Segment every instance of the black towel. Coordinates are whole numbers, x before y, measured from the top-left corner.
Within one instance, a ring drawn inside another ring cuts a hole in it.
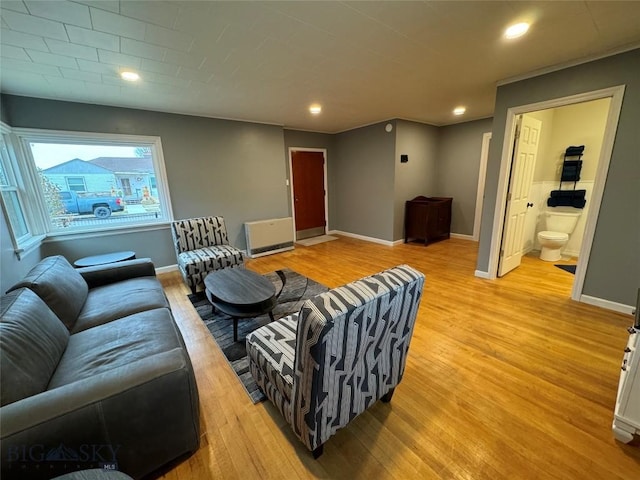
[[[579,146],[568,146],[565,152],[565,156],[573,156],[582,155],[585,147],[586,146],[583,145]]]
[[[570,181],[576,182],[580,180],[580,175],[582,164],[582,160],[565,160],[563,164],[561,178],[561,182]]]
[[[547,201],[547,205],[551,207],[562,206],[568,206],[582,209],[586,204],[586,190],[554,190],[550,192],[550,197]]]

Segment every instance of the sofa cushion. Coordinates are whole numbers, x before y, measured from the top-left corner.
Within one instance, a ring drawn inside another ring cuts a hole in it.
[[[156,276],[132,278],[90,289],[87,298],[74,327],[71,331],[73,334],[100,325],[143,311],[159,308],[169,308],[169,304],[161,285]]]
[[[67,347],[49,384],[48,389],[56,388],[70,383],[84,380],[110,371],[116,368],[131,365],[136,361],[175,349],[184,348],[182,340],[169,310],[165,307],[138,313],[70,335]]]
[[[176,251],[180,252],[199,249],[204,247],[218,245],[229,245],[228,237],[223,216],[215,216],[213,217],[202,217],[179,220],[172,223],[172,232],[175,245]]]
[[[290,402],[293,382],[293,372],[298,315],[297,313],[268,324],[250,333],[247,337],[247,350],[251,360],[257,364],[270,382],[286,400]]]
[[[51,256],[40,261],[25,277],[22,281],[12,287],[9,291],[24,287],[28,288],[35,292],[67,327],[68,329],[72,329],[87,297],[88,287],[86,282],[63,256]]]
[[[45,390],[66,348],[69,337],[69,332],[55,315],[35,293],[28,289],[19,289],[1,297],[0,303],[0,405],[3,406],[39,393]]]

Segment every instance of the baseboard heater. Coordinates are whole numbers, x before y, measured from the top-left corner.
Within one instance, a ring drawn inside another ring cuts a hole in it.
[[[248,257],[253,258],[294,249],[293,226],[293,220],[291,216],[285,218],[273,219],[249,222],[244,223],[247,246]]]

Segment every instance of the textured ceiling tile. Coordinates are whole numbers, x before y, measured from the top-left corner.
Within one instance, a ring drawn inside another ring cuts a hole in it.
[[[209,82],[213,78],[213,74],[210,72],[184,67],[181,67],[178,74],[179,77],[190,80],[194,80],[205,83]]]
[[[109,11],[115,13],[120,13],[120,0],[74,0],[75,2],[100,9]]]
[[[113,65],[90,61],[81,59],[77,59],[78,67],[83,71],[92,72],[102,74],[118,75],[118,69],[116,65]]]
[[[78,69],[78,66],[75,58],[49,53],[33,50],[28,49],[27,52],[32,60],[37,63],[45,65],[51,65],[64,67],[73,69],[74,68]]]
[[[3,59],[2,64],[3,76],[5,71],[11,72],[15,71],[24,72],[35,73],[43,75],[48,75],[61,76],[60,72],[58,68],[54,66],[41,64],[37,64],[30,62],[12,59]]]
[[[2,17],[3,19],[11,29],[21,32],[66,41],[68,38],[64,26],[60,23],[49,20],[10,11],[2,10]]]
[[[147,24],[144,39],[146,42],[171,48],[175,50],[186,52],[189,50],[193,42],[193,37],[189,34],[154,25]]]
[[[105,33],[73,26],[67,25],[66,28],[70,41],[77,44],[113,51],[119,51],[120,45],[120,41],[119,37],[108,33]]]
[[[141,59],[137,57],[104,50],[98,49],[99,61],[102,63],[117,65],[123,67],[140,68],[141,63]]]
[[[0,46],[0,55],[4,58],[9,58],[21,60],[26,61],[31,61],[31,59],[23,48],[22,48],[4,44]]]
[[[166,63],[175,64],[181,66],[192,68],[198,68],[202,65],[206,58],[198,54],[194,54],[178,52],[174,50],[167,50],[164,60]]]
[[[137,56],[143,58],[160,61],[164,60],[167,49],[165,47],[161,47],[144,42],[139,41],[126,38],[121,38],[121,52],[125,54]]]
[[[141,70],[156,73],[167,75],[176,75],[179,68],[177,65],[160,62],[148,59],[142,59],[141,66]]]
[[[46,42],[51,52],[57,54],[71,57],[87,59],[87,60],[98,61],[97,51],[96,48],[75,44],[76,43],[63,42],[51,39],[45,39]]]
[[[146,82],[158,83],[163,84],[177,86],[185,88],[189,86],[190,82],[188,79],[180,78],[170,75],[166,75],[155,73],[151,73],[143,75],[143,80]]]
[[[143,22],[116,14],[93,8],[90,10],[94,30],[139,40],[144,40],[145,30],[147,24]]]
[[[102,76],[98,73],[83,71],[81,70],[69,69],[62,67],[59,69],[65,79],[66,78],[96,83],[102,83]]]
[[[3,28],[0,33],[0,38],[3,45],[6,44],[25,48],[29,48],[44,51],[49,51],[47,46],[42,37],[38,36],[15,31],[5,28]]]
[[[11,0],[3,0],[1,5],[3,9],[6,9],[22,13],[28,14],[29,12],[24,4],[25,3],[21,1]]]
[[[174,22],[180,11],[179,4],[174,4],[157,0],[153,2],[153,6],[151,6],[149,1],[135,1],[129,0],[120,3],[120,14],[130,17],[149,23],[169,28],[173,26]]]
[[[25,3],[31,14],[35,16],[87,28],[91,28],[91,21],[89,13],[89,8],[85,5],[65,1],[57,0],[55,1],[26,1]]]

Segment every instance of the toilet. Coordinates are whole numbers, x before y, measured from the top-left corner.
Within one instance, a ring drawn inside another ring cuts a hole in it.
[[[567,243],[569,239],[569,235],[574,231],[582,211],[571,207],[550,207],[542,213],[547,229],[538,233],[537,237],[541,247],[540,259],[547,261],[557,261],[561,259],[561,251]]]

